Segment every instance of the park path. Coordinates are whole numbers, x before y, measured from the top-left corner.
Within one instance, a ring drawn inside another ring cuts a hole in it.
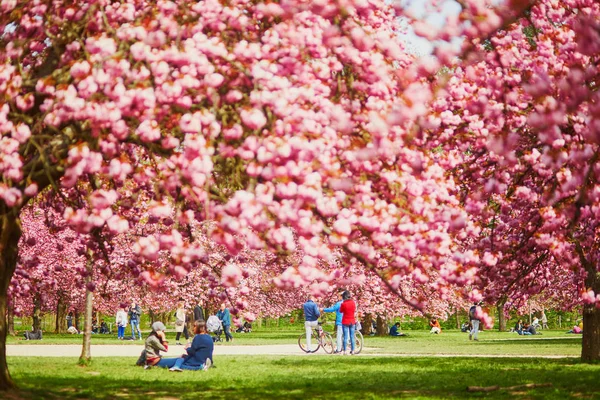
[[[281,345],[255,345],[237,346],[233,345],[221,346],[215,346],[214,355],[273,355],[296,356],[311,356],[302,352],[296,344],[285,344]],[[81,345],[37,345],[7,345],[7,356],[33,356],[56,357],[78,357],[81,352]],[[387,353],[372,353],[376,349],[365,348],[360,356],[393,357],[436,357],[445,358],[456,357],[477,358],[481,357],[492,358],[501,358],[505,357],[518,358],[535,358],[556,359],[576,356],[570,355],[548,355],[544,356],[534,355],[463,354],[415,354]],[[126,345],[92,345],[92,357],[138,357],[143,347],[140,342],[140,346]],[[163,354],[170,357],[180,356],[184,351],[182,346],[173,345],[169,347],[169,352]],[[315,354],[326,355],[321,350]]]

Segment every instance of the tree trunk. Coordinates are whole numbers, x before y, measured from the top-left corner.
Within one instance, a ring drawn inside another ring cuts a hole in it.
[[[93,279],[93,268],[92,261],[88,260],[86,268],[87,274],[85,279],[86,285],[85,312],[84,315],[84,329],[82,351],[79,360],[79,365],[87,365],[91,359],[91,335],[93,312],[93,292],[88,289]]]
[[[8,308],[7,317],[8,334],[14,336],[15,336],[14,323],[14,308],[13,304],[9,304]]]
[[[380,316],[377,316],[376,325],[377,325],[377,329],[376,334],[379,336],[387,336],[389,332],[389,331],[386,320]]]
[[[32,316],[32,331],[36,332],[40,329],[41,325],[41,319],[40,312],[41,302],[40,295],[39,291],[36,291],[33,302],[34,306]]]
[[[460,317],[459,313],[459,309],[457,306],[455,313],[456,325],[456,327],[459,331],[461,328]]]
[[[370,314],[366,314],[363,321],[362,325],[363,329],[363,334],[366,335],[370,335],[372,332],[372,315]]]
[[[78,310],[76,310],[74,314],[73,325],[74,323],[75,328],[79,331],[81,331],[80,326],[81,326],[80,321],[80,314]]]
[[[55,333],[67,333],[67,323],[66,319],[68,312],[68,306],[64,299],[64,293],[60,293],[57,304],[56,312],[56,316]]]
[[[506,320],[504,312],[504,306],[505,302],[503,301],[499,301],[496,306],[497,308],[499,327],[499,331],[501,332],[505,332],[506,330]]]
[[[0,220],[0,392],[9,390],[15,387],[9,373],[6,357],[7,316],[8,304],[7,291],[16,267],[18,256],[18,243],[22,233],[16,217],[10,214],[4,214]]]
[[[596,304],[585,304],[583,308],[583,326],[582,349],[582,353],[581,358],[583,362],[600,361],[600,309],[596,308]],[[592,265],[592,268],[587,268],[588,274],[585,280],[586,289],[590,289],[594,291],[594,293],[600,293],[600,274]]]

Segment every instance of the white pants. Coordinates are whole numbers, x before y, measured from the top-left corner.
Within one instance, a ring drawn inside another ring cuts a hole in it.
[[[311,342],[312,329],[318,327],[318,321],[305,321],[306,340],[307,344],[307,349],[308,351],[312,351]]]
[[[342,351],[343,331],[342,325],[341,324],[336,326],[337,327],[336,338],[336,351],[338,352]]]
[[[473,326],[471,333],[473,337],[473,339],[478,339],[478,334],[480,321],[478,320],[472,320],[471,322]]]
[[[435,334],[439,334],[441,331],[441,329],[437,327],[432,327],[431,331],[430,332],[430,333]]]

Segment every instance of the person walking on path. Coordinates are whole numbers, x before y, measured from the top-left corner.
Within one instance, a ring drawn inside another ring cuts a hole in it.
[[[127,314],[125,311],[123,306],[121,306],[117,312],[115,321],[117,326],[118,334],[118,339],[123,340],[124,338],[125,331],[126,327],[128,324]]]
[[[348,291],[344,291],[342,295],[343,302],[340,307],[340,311],[343,315],[342,319],[343,333],[343,354],[346,355],[347,353],[347,346],[348,340],[350,340],[351,350],[350,354],[354,356],[355,346],[355,330],[356,320],[355,316],[356,312],[356,305],[355,301],[351,297],[351,293]]]
[[[180,302],[177,309],[175,314],[176,318],[175,324],[176,334],[176,344],[181,345],[180,341],[181,333],[183,333],[186,340],[189,344],[189,335],[186,324],[186,315],[184,306],[184,302]]]
[[[195,321],[194,328],[195,335],[190,346],[186,350],[186,354],[179,358],[176,358],[173,366],[169,370],[171,371],[180,372],[184,370],[206,370],[212,366],[213,362],[213,357],[214,343],[211,336],[207,334],[206,323],[203,321]]]
[[[227,306],[223,303],[221,306],[220,310],[217,312],[217,316],[221,322],[223,327],[224,332],[226,336],[226,341],[229,342],[230,340],[233,341],[233,338],[230,331],[231,323],[231,319],[230,312],[228,308],[225,307]]]
[[[340,300],[333,305],[333,306],[323,309],[322,312],[336,312],[335,328],[336,326],[336,349],[335,353],[338,353],[342,351],[342,338],[343,334],[342,321],[342,317],[343,315],[340,310],[340,307],[342,303],[342,300]]]
[[[137,303],[133,301],[128,311],[128,315],[131,327],[132,340],[135,340],[135,333],[136,328],[139,336],[139,340],[142,340],[142,336],[141,331],[139,326],[140,322],[141,313],[141,309]]]
[[[200,300],[197,305],[194,307],[193,311],[194,321],[203,321],[205,320],[204,316],[204,312]]]
[[[157,321],[152,324],[152,331],[145,341],[146,362],[145,369],[155,366],[166,368],[172,368],[175,364],[176,358],[164,358],[160,355],[160,351],[168,352],[168,343],[166,339],[165,332],[166,328],[162,322]]]
[[[480,303],[475,302],[471,307],[469,310],[469,315],[472,326],[472,330],[469,334],[469,340],[473,340],[478,341],[478,335],[480,320],[476,317],[477,311],[477,309],[480,305]]]
[[[312,329],[318,327],[318,319],[320,316],[319,308],[315,302],[315,296],[310,295],[308,299],[304,304],[303,308],[305,317],[305,328],[307,348],[308,352],[312,352],[311,341]]]

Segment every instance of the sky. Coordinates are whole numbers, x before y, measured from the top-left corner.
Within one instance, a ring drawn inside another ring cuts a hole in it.
[[[461,11],[461,7],[455,0],[446,0],[442,2],[441,12],[436,13],[432,13],[426,10],[428,4],[431,4],[431,0],[400,0],[400,3],[404,5],[412,12],[414,16],[425,21],[430,24],[437,27],[443,26],[446,17],[450,15],[456,15]],[[405,40],[407,44],[407,50],[416,55],[422,56],[431,54],[434,45],[428,40],[415,35],[411,27],[408,25],[406,34],[398,35]]]

